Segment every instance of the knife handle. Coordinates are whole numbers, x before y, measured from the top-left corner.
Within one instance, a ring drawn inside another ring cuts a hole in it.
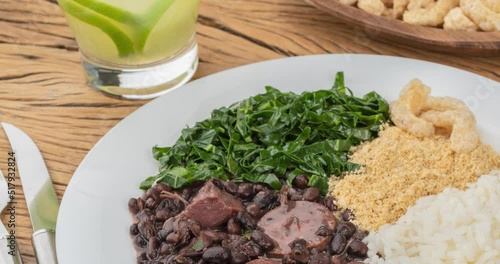
[[[10,264],[21,264],[23,263],[19,253],[19,248],[16,240],[8,238],[8,236],[4,236],[0,237],[0,257],[1,263]]]
[[[36,259],[38,264],[58,264],[56,252],[55,235],[55,231],[53,230],[41,229],[43,230],[39,230],[32,235],[32,242],[35,254]]]

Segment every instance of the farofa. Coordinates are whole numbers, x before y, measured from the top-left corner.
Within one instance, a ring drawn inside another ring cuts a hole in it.
[[[368,230],[377,231],[380,226],[387,223],[393,223],[406,213],[406,209],[414,204],[419,197],[436,194],[440,192],[449,186],[464,190],[467,183],[475,182],[479,176],[500,168],[500,156],[490,147],[482,144],[470,153],[456,153],[450,149],[450,140],[438,137],[430,138],[418,138],[396,127],[384,127],[377,139],[359,146],[355,149],[350,161],[366,166],[361,169],[339,181],[331,181],[331,191],[339,206],[353,210],[355,217],[355,223]]]

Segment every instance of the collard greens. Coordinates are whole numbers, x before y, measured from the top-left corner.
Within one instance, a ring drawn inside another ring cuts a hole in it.
[[[381,124],[389,120],[389,106],[381,96],[372,91],[361,98],[354,97],[351,91],[345,86],[343,72],[338,72],[332,89],[306,92],[299,95],[291,92],[282,92],[272,87],[266,87],[266,92],[236,103],[213,111],[210,118],[197,123],[192,127],[183,129],[180,137],[172,147],[153,147],[153,154],[160,164],[160,171],[158,175],[148,178],[140,184],[141,189],[148,189],[156,182],[162,182],[177,189],[196,181],[207,181],[212,177],[239,182],[245,181],[265,183],[278,190],[286,181],[289,185],[297,175],[306,175],[309,179],[308,185],[316,187],[325,195],[328,190],[328,177],[333,176],[342,177],[343,173],[358,168],[358,165],[348,162],[347,156],[351,147],[376,137]]]

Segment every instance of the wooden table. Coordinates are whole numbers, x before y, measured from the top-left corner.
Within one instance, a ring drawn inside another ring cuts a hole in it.
[[[0,120],[14,124],[27,132],[38,145],[45,159],[59,198],[63,197],[64,192],[75,170],[86,154],[103,135],[118,122],[148,101],[129,101],[110,98],[86,86],[80,63],[77,45],[61,11],[55,3],[47,0],[0,0]],[[200,49],[200,63],[195,79],[238,66],[260,61],[285,57],[313,54],[342,53],[382,54],[426,60],[456,67],[500,81],[500,57],[479,58],[430,52],[368,38],[372,34],[361,28],[353,28],[340,22],[300,0],[201,0],[197,32]],[[16,232],[24,262],[28,264],[36,263],[30,241],[32,229],[22,190],[17,178],[16,199],[18,203],[16,213]],[[10,148],[3,130],[0,130],[0,165],[3,172],[7,173],[7,156]],[[5,224],[8,220],[8,212],[4,212],[1,219]]]

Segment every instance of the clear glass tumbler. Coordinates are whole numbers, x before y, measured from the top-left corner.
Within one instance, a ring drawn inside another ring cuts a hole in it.
[[[58,0],[59,4],[64,11],[68,22],[75,36],[81,52],[83,65],[89,85],[110,95],[130,99],[146,99],[156,97],[185,83],[193,76],[198,64],[198,51],[195,37],[199,0]]]

